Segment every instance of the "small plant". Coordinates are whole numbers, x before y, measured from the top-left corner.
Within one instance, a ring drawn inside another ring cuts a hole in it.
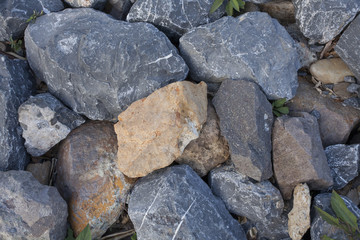
[[[26,22],[35,22],[37,17],[42,16],[44,14],[43,10],[39,13],[34,10],[32,15],[28,18]]]
[[[71,228],[68,228],[68,231],[67,236],[65,240],[90,240],[92,239],[91,234],[90,227],[88,223],[87,225],[82,231],[75,239],[73,236],[73,232]]]
[[[323,220],[330,224],[335,226],[340,229],[344,230],[350,240],[360,239],[360,231],[357,223],[357,219],[355,215],[347,208],[345,203],[341,197],[333,190],[331,198],[331,208],[335,213],[336,217],[331,215],[319,208],[315,207],[317,211]],[[335,240],[325,235],[322,236],[322,240]]]
[[[288,114],[289,112],[289,108],[285,106],[284,105],[286,101],[286,98],[283,98],[276,100],[273,102],[272,103],[272,110],[274,115],[278,117],[282,116],[280,115]]]
[[[18,39],[20,40],[13,40],[13,39],[10,35],[10,40],[9,42],[11,46],[11,49],[16,53],[20,52],[22,48],[22,42],[23,44],[22,40]]]
[[[136,232],[131,236],[131,240],[137,240],[137,236]]]
[[[233,16],[233,10],[235,10],[238,12],[240,12],[240,9],[244,9],[245,3],[243,0],[227,0],[226,8],[226,12],[228,16]],[[214,12],[223,4],[224,0],[215,0],[210,10],[210,13],[212,13]]]

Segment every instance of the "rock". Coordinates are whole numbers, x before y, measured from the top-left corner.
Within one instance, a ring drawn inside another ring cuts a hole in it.
[[[319,125],[321,138],[324,147],[341,143],[346,143],[351,132],[360,121],[360,111],[356,110],[353,108],[344,106],[339,102],[337,102],[332,99],[322,96],[314,89],[314,85],[299,77],[299,86],[296,97],[287,103],[287,105],[291,111],[299,111],[310,112],[314,110],[320,113]]]
[[[360,160],[360,144],[350,145],[338,144],[336,145],[328,146],[325,150],[326,155],[333,179],[334,182],[333,189],[341,189],[357,176],[358,176],[358,167]]]
[[[127,16],[127,21],[132,22],[145,22],[152,23],[167,35],[171,40],[177,41],[184,34],[195,27],[212,22],[220,18],[225,12],[225,4],[213,13],[209,14],[210,9],[214,1],[202,0],[195,1],[189,0],[137,0],[131,8],[129,13]]]
[[[348,86],[349,88],[350,84],[345,82],[343,82],[334,85],[333,90],[336,96],[343,100],[358,96],[354,93],[350,93],[348,90]]]
[[[360,110],[360,98],[356,97],[351,97],[353,98],[349,98],[343,101],[343,105],[346,106],[348,106],[354,108],[358,110]]]
[[[342,58],[334,58],[330,59],[323,59],[319,60],[310,66],[310,71],[313,77],[325,84],[337,83],[344,82],[344,77],[347,76],[354,76],[354,75],[349,68],[341,59]]]
[[[117,19],[121,20],[125,20],[128,13],[132,5],[132,2],[135,0],[108,0],[107,3],[106,7],[105,5],[105,11],[106,9],[107,5],[110,10],[106,11],[107,12],[112,16]]]
[[[295,13],[294,6],[292,2],[287,0],[277,0],[275,1],[268,1],[265,3],[259,5],[262,12],[266,12],[272,17],[278,20],[280,23],[287,24],[295,23]]]
[[[46,186],[41,184],[34,178],[30,172],[22,171],[8,171],[6,172],[0,172],[0,189],[1,193],[0,200],[0,239],[18,239],[37,240],[41,239],[46,240],[61,240],[65,239],[67,231],[67,217],[68,215],[66,202],[61,197],[55,187]]]
[[[347,86],[347,91],[350,93],[355,93],[359,95],[360,93],[360,85],[358,84],[353,83],[349,83],[348,88]]]
[[[159,170],[139,180],[135,185],[130,196],[129,207],[129,216],[134,225],[138,239],[180,239],[195,240],[202,239],[206,240],[219,239],[223,239],[246,240],[246,236],[240,224],[228,213],[223,202],[214,196],[209,188],[195,172],[188,165],[179,165]]]
[[[352,21],[360,9],[360,2],[357,0],[348,0],[346,1],[330,0],[325,1],[321,0],[310,0],[306,1],[300,0],[292,0],[295,8],[295,17],[300,28],[305,37],[309,38],[311,43],[317,43],[324,44],[330,41],[344,29],[348,23]]]
[[[335,49],[338,54],[344,61],[355,75],[359,82],[360,78],[360,67],[358,63],[359,63],[360,59],[360,51],[358,47],[360,43],[360,38],[358,34],[360,30],[360,18],[358,15],[344,32],[341,36],[340,39],[335,47]],[[358,11],[360,11],[358,6],[357,12]],[[360,3],[357,4],[360,5]]]
[[[292,209],[288,215],[289,220],[288,221],[288,228],[289,234],[292,240],[301,240],[303,236],[307,231],[310,227],[310,211],[311,199],[310,192],[309,188],[306,183],[304,184],[300,184],[295,187],[293,197],[294,195],[293,205]]]
[[[115,125],[115,131],[117,135],[118,143],[118,165],[120,170],[129,177],[143,177],[155,170],[168,166],[177,158],[181,156],[186,146],[193,140],[199,137],[199,133],[206,120],[207,104],[207,94],[206,85],[203,81],[197,85],[187,81],[173,83],[156,91],[146,98],[140,100],[135,102],[125,111],[118,116],[119,121]]]
[[[235,166],[237,171],[258,181],[262,181],[270,178],[273,174],[271,160],[271,132],[273,121],[273,117],[271,104],[267,101],[266,97],[260,89],[257,84],[251,82],[239,80],[240,81],[224,80],[216,95],[213,99],[213,103],[220,120],[221,133],[229,143],[230,153],[231,159]]]
[[[84,115],[93,120],[115,120],[119,113],[124,110],[133,102],[147,96],[155,90],[175,81],[183,80],[187,75],[188,69],[184,61],[178,54],[177,50],[163,34],[150,24],[144,23],[130,23],[116,20],[101,12],[88,8],[80,9],[67,9],[59,13],[51,13],[40,18],[26,30],[25,37],[27,57],[31,67],[39,79],[47,83],[50,92],[73,110]]]
[[[77,8],[83,7],[84,8],[90,8],[99,9],[103,9],[107,1],[108,0],[63,0],[72,7]]]
[[[113,128],[113,124],[108,122],[90,122],[84,124],[72,131],[60,145],[59,150],[57,166],[57,175],[56,186],[61,194],[68,203],[69,207],[69,221],[76,236],[85,228],[89,222],[93,239],[99,239],[113,223],[117,220],[124,208],[126,198],[130,189],[133,185],[133,180],[126,178],[120,171],[117,166],[116,156],[117,150],[117,140]]]
[[[7,0],[2,0],[0,3],[0,41],[4,41],[12,39],[17,39],[22,37],[25,29],[29,23],[27,21],[34,13],[40,14],[43,10],[43,13],[47,14],[53,12],[64,10],[64,6],[61,0],[35,0],[29,1]]]
[[[57,99],[49,93],[43,93],[30,98],[20,106],[18,110],[20,126],[22,127],[22,135],[25,140],[25,145],[27,152],[33,156],[41,156],[62,140],[75,128],[76,128],[86,121],[79,115],[66,107]]]
[[[201,130],[198,138],[192,141],[185,147],[184,151],[180,157],[175,160],[178,164],[186,164],[190,166],[200,177],[207,175],[209,171],[218,165],[226,161],[229,157],[229,149],[228,144],[224,137],[220,134],[220,124],[219,119],[211,102],[208,102],[207,111],[207,119]]]
[[[24,145],[24,141],[21,136],[19,123],[18,122],[18,116],[17,112],[18,108],[35,90],[35,81],[31,75],[26,61],[18,60],[11,60],[3,56],[0,59],[0,110],[1,114],[0,123],[0,171],[13,170],[24,170],[29,160]]]
[[[42,163],[29,163],[26,168],[26,172],[27,171],[31,172],[34,177],[42,184],[45,185],[49,185],[51,166],[51,161],[45,161]]]
[[[297,80],[297,71],[300,67],[299,58],[296,50],[294,41],[283,27],[279,24],[277,20],[271,18],[267,13],[255,12],[249,12],[237,18],[229,17],[224,17],[212,23],[198,27],[181,37],[179,46],[181,54],[187,63],[190,69],[190,76],[197,81],[204,81],[213,85],[211,90],[216,90],[218,86],[225,79],[235,79],[255,81],[262,89],[269,99],[285,98],[290,99],[294,96],[298,85]]]
[[[294,117],[284,116],[277,118],[274,123],[272,139],[273,147],[273,160],[274,174],[284,199],[291,199],[293,188],[300,183],[307,183],[311,189],[320,190],[326,189],[331,186],[333,182],[330,171],[321,142],[318,124],[315,117],[307,113],[297,113]]]
[[[211,189],[215,196],[218,196],[225,204],[227,208],[231,213],[248,218],[249,219],[256,222],[263,221],[271,221],[272,218],[280,217],[284,206],[283,200],[281,194],[278,189],[273,186],[269,181],[256,182],[252,181],[244,175],[240,173],[238,173],[232,165],[227,165],[214,169],[210,172],[209,179]]]

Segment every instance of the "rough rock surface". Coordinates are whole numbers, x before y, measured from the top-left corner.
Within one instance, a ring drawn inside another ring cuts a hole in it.
[[[93,239],[97,239],[101,237],[112,224],[117,220],[124,208],[126,198],[129,191],[133,184],[133,180],[126,178],[117,167],[116,155],[117,151],[117,141],[115,133],[113,129],[113,124],[108,122],[90,122],[84,124],[72,131],[64,141],[60,144],[57,165],[57,175],[56,186],[61,194],[67,202],[69,206],[69,221],[74,231],[75,235],[79,234],[89,222]]]
[[[303,236],[307,231],[310,227],[310,211],[311,199],[310,192],[309,188],[306,183],[304,184],[300,184],[295,187],[293,197],[294,195],[293,203],[293,207],[288,215],[289,221],[288,219],[288,224],[289,234],[292,240],[301,240]]]
[[[245,234],[239,223],[228,213],[223,202],[214,196],[209,188],[195,172],[188,165],[179,165],[159,170],[139,180],[135,185],[130,196],[129,207],[129,216],[134,225],[138,239],[179,239],[196,240],[201,239],[208,240],[221,239],[246,240]]]
[[[61,197],[55,187],[51,187],[40,184],[32,175],[30,172],[22,171],[8,171],[6,172],[0,172],[0,189],[1,193],[0,200],[0,239],[4,239],[51,240],[61,240],[65,239],[67,231],[67,217],[68,215],[66,202]]]
[[[229,149],[228,144],[224,137],[220,134],[220,124],[219,119],[211,102],[209,102],[207,108],[207,119],[201,130],[198,138],[190,142],[186,147],[184,151],[180,157],[176,159],[176,162],[180,164],[187,164],[201,177],[205,176],[212,169],[218,165],[226,161],[229,157]]]
[[[57,99],[49,93],[43,93],[35,96],[31,97],[25,102],[21,104],[18,110],[20,127],[22,127],[22,136],[25,140],[25,145],[27,152],[33,156],[41,156],[62,140],[75,128],[76,128],[86,121],[79,115],[66,107]]]
[[[354,75],[349,68],[343,61],[341,58],[334,58],[330,59],[322,59],[316,62],[310,66],[310,71],[313,77],[314,77],[319,81],[320,81],[324,84],[329,84],[333,83],[334,84],[342,82],[344,82],[344,77],[349,76],[354,76]]]
[[[357,0],[345,0],[347,1],[331,0],[293,0],[295,11],[295,15],[299,26],[304,36],[310,39],[311,43],[315,43],[315,42],[323,44],[331,40],[345,28],[347,24],[351,22],[360,9],[360,2]]]
[[[295,13],[294,6],[292,2],[287,0],[283,0],[271,1],[271,0],[259,5],[262,12],[266,12],[272,17],[276,19],[281,23],[286,24],[295,23]]]
[[[31,172],[34,177],[42,184],[44,185],[48,185],[49,183],[50,174],[51,168],[51,161],[45,161],[42,163],[29,163],[26,168],[26,172],[27,171]]]
[[[132,5],[136,0],[108,0],[107,3],[107,5],[105,7],[105,12],[107,12],[112,16],[117,19],[121,20],[125,20],[128,13]],[[107,11],[107,7],[111,9]]]
[[[118,166],[121,171],[129,177],[142,177],[156,170],[170,165],[174,160],[180,156],[190,141],[199,137],[199,133],[206,120],[207,110],[207,88],[205,83],[194,84],[187,81],[173,83],[156,91],[146,98],[136,101],[125,111],[118,116],[119,121],[115,125],[115,131],[117,135],[118,143]]]
[[[360,162],[360,144],[348,145],[339,144],[337,145],[328,146],[325,150],[332,177],[334,182],[333,189],[341,189],[357,176],[358,176],[358,166]]]
[[[294,96],[298,86],[297,79],[297,71],[300,66],[299,58],[296,50],[295,43],[283,26],[281,26],[277,20],[271,18],[267,13],[255,12],[251,12],[242,15],[238,18],[228,17],[224,17],[212,23],[198,27],[181,37],[179,46],[181,54],[187,63],[190,69],[190,76],[197,81],[204,81],[212,84],[214,89],[225,79],[232,79],[251,80],[257,82],[269,99],[285,98],[290,99]]]
[[[272,218],[280,217],[283,210],[284,204],[280,191],[268,181],[254,182],[244,175],[237,172],[233,166],[229,164],[230,165],[225,165],[215,169],[210,172],[209,179],[211,189],[215,196],[218,196],[223,201],[230,212],[240,216],[243,216],[253,221],[271,221]]]
[[[116,20],[101,12],[88,8],[80,9],[67,9],[59,13],[51,13],[40,18],[25,31],[25,40],[28,60],[31,67],[39,79],[47,83],[50,92],[74,111],[81,113],[94,120],[115,120],[119,113],[127,108],[132,102],[145,97],[155,90],[164,86],[171,82],[182,80],[187,76],[188,69],[184,61],[178,54],[177,50],[170,42],[164,34],[148,23],[131,23]]]
[[[107,1],[108,0],[63,0],[72,7],[78,8],[81,7],[88,8],[103,9]]]
[[[18,115],[17,111],[19,106],[26,100],[28,99],[35,89],[35,82],[30,72],[27,64],[25,61],[17,60],[11,60],[3,56],[0,59],[0,110],[1,114],[0,121],[0,171],[13,170],[24,170],[26,165],[29,160],[24,145],[24,141],[17,129],[21,129],[18,122]]]
[[[293,117],[285,116],[277,118],[274,123],[272,140],[273,146],[273,160],[274,174],[280,189],[283,195],[284,199],[291,199],[293,188],[300,183],[308,183],[309,187],[317,190],[326,189],[331,186],[333,182],[325,154],[321,142],[317,120],[315,117],[307,113],[299,113]]]
[[[219,116],[220,122],[221,133],[229,143],[230,153],[231,159],[235,166],[237,171],[258,181],[261,181],[270,178],[273,174],[271,160],[271,134],[273,119],[272,108],[265,96],[256,83],[240,80],[236,81],[230,80],[225,80],[213,99],[213,103]]]

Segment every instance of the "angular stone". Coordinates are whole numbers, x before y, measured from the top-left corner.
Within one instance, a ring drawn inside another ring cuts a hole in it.
[[[22,127],[22,135],[25,140],[25,145],[27,152],[33,156],[41,156],[62,140],[75,128],[76,128],[86,121],[79,115],[66,107],[57,99],[49,93],[43,93],[30,98],[20,106],[18,110],[20,126]]]
[[[354,75],[349,68],[344,62],[341,58],[334,58],[330,59],[322,59],[316,62],[310,66],[310,71],[313,77],[325,84],[337,83],[344,82],[344,77],[347,76],[354,76]]]
[[[113,223],[117,220],[124,208],[126,198],[129,191],[133,185],[133,180],[126,178],[120,171],[117,166],[116,156],[117,150],[117,141],[115,133],[113,129],[113,124],[108,122],[90,122],[84,124],[72,131],[64,141],[60,144],[58,156],[56,186],[61,194],[68,203],[69,207],[69,221],[76,236],[85,228],[89,222],[93,239],[99,239]]]
[[[340,189],[344,187],[352,180],[358,175],[358,166],[360,162],[360,144],[348,145],[339,144],[337,145],[328,146],[325,150],[332,177],[334,182],[333,189]]]
[[[279,24],[277,20],[271,18],[267,13],[255,12],[249,12],[236,18],[230,17],[224,17],[212,23],[198,27],[181,37],[179,46],[181,54],[187,63],[190,69],[190,76],[197,81],[204,81],[212,84],[212,89],[216,90],[218,86],[225,79],[235,79],[255,81],[262,89],[269,99],[285,98],[290,99],[294,96],[298,85],[297,80],[297,71],[300,67],[300,64],[294,41],[287,32],[284,27]]]
[[[276,19],[280,22],[284,24],[296,23],[295,22],[295,13],[294,6],[292,2],[287,0],[276,0],[274,1],[267,1],[266,3],[260,4],[260,9],[262,12],[266,12],[272,17]]]
[[[73,110],[84,115],[93,120],[115,120],[119,113],[127,108],[132,102],[147,96],[155,90],[175,81],[183,80],[187,75],[188,69],[184,61],[178,54],[177,50],[163,34],[150,24],[144,23],[131,23],[116,20],[101,12],[88,8],[67,9],[59,13],[51,13],[40,18],[26,30],[25,37],[27,56],[30,65],[39,79],[47,83],[50,92]]]
[[[349,23],[353,20],[360,8],[360,2],[356,0],[338,1],[340,0],[309,0],[305,1],[301,0],[292,0],[295,8],[295,17],[300,28],[305,37],[309,38],[311,43],[319,43],[323,44],[328,42],[341,32],[346,26]]]
[[[0,189],[1,193],[0,198],[0,239],[18,239],[37,240],[41,239],[46,240],[61,240],[65,239],[67,231],[67,218],[68,214],[66,202],[61,197],[55,187],[46,186],[41,184],[34,178],[30,172],[22,171],[8,171],[6,172],[0,172]]]
[[[195,172],[188,165],[179,165],[159,170],[137,181],[130,196],[129,207],[129,216],[134,225],[138,239],[185,239],[189,240],[208,239],[221,239],[246,240],[246,236],[241,226],[227,211],[222,201],[214,196],[209,188]]]
[[[107,1],[108,0],[63,0],[72,7],[77,8],[82,7],[86,8],[103,9]]]
[[[112,16],[117,19],[121,20],[125,20],[128,13],[131,7],[133,2],[137,0],[108,0],[107,3],[107,5],[105,7],[105,12],[107,12]],[[107,8],[107,7],[110,9],[109,11]]]
[[[271,160],[271,132],[273,121],[272,107],[261,90],[258,85],[252,82],[240,80],[239,81],[225,80],[222,84],[213,101],[216,111],[220,119],[220,123],[221,133],[229,143],[230,153],[231,159],[235,166],[237,171],[258,181],[262,181],[269,178],[273,175]]]
[[[273,160],[274,174],[281,191],[284,199],[291,199],[293,188],[300,183],[307,183],[311,189],[319,190],[326,189],[331,186],[333,182],[325,154],[321,142],[317,120],[315,117],[307,113],[297,113],[294,117],[284,116],[277,118],[274,123],[272,139],[273,147]]]
[[[146,98],[140,100],[135,102],[125,111],[118,116],[119,122],[115,124],[115,131],[117,135],[118,143],[118,166],[121,171],[129,177],[143,177],[155,170],[166,167],[171,164],[174,160],[180,156],[190,141],[199,137],[199,133],[206,120],[207,106],[207,90],[206,85],[203,81],[197,85],[187,81],[173,83],[156,91]]]
[[[45,161],[42,163],[29,163],[26,168],[26,172],[27,171],[31,172],[34,177],[42,184],[45,185],[49,185],[51,166],[51,161]]]
[[[339,102],[337,102],[332,99],[322,96],[314,89],[314,85],[299,77],[299,86],[296,97],[287,103],[287,105],[291,111],[300,111],[309,112],[316,110],[320,115],[319,124],[321,139],[324,147],[341,143],[346,143],[351,132],[360,121],[360,111],[348,106],[349,107],[344,106]]]
[[[232,165],[225,165],[211,171],[209,177],[210,186],[213,193],[221,199],[222,199],[229,211],[234,214],[245,217],[253,221],[259,222],[260,221],[271,221],[272,218],[280,217],[283,210],[284,204],[280,191],[267,180],[258,183],[252,181],[244,175],[240,173],[238,173]]]
[[[224,137],[220,134],[220,124],[219,119],[211,102],[208,102],[207,111],[207,119],[201,130],[198,138],[190,142],[186,147],[184,151],[180,157],[176,159],[176,162],[180,164],[186,164],[190,166],[200,177],[207,175],[209,171],[218,165],[226,161],[229,157],[229,149],[228,144]]]
[[[26,61],[16,60],[11,60],[3,56],[0,59],[0,110],[1,114],[0,121],[0,171],[13,170],[24,170],[29,159],[24,146],[24,141],[21,136],[21,133],[17,131],[20,127],[18,121],[18,117],[17,110],[21,103],[28,99],[35,89],[35,81],[31,75]]]

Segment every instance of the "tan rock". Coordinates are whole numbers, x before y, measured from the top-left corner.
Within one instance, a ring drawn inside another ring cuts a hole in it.
[[[51,161],[45,161],[42,163],[29,163],[26,168],[26,172],[27,171],[31,172],[34,177],[42,184],[44,185],[48,185],[49,183],[50,172],[51,166]]]
[[[306,183],[304,184],[300,184],[295,187],[294,191],[293,208],[288,215],[288,229],[289,235],[292,240],[301,240],[303,236],[310,227],[310,211],[311,199],[310,192],[309,188]]]
[[[356,95],[355,93],[351,93],[347,91],[347,89],[350,85],[350,83],[342,82],[341,83],[335,84],[333,88],[334,93],[335,91],[336,96],[342,99],[343,100],[353,97],[356,97]]]
[[[339,58],[334,58],[330,59],[323,59],[316,62],[310,66],[310,71],[313,76],[314,77],[319,81],[320,81],[325,84],[343,82],[345,76],[354,76],[354,75],[346,64]]]
[[[206,119],[207,113],[207,85],[203,82],[196,85],[190,82],[185,81],[183,82],[176,82],[157,90],[146,98],[137,101],[132,104],[123,112],[118,117],[119,122],[115,124],[115,130],[118,140],[118,165],[121,171],[126,175],[130,177],[141,177],[147,175],[153,171],[170,165],[174,160],[180,156],[190,141],[199,137],[199,133]]]
[[[279,22],[287,24],[296,22],[295,17],[295,11],[294,6],[292,2],[287,0],[274,0],[276,1],[271,1],[266,3],[260,4],[259,5],[260,9],[262,12],[266,12],[272,17],[278,20]]]

